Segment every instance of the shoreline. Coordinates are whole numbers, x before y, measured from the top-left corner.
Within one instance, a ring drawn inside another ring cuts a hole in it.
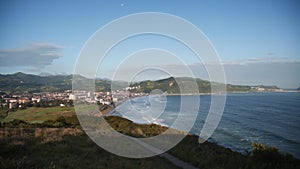
[[[215,140],[210,137],[207,141],[206,139],[207,142],[214,143],[224,148],[227,148],[235,152],[241,153],[244,154],[250,151],[251,153],[251,144],[255,142],[249,141],[249,145],[247,147],[243,147],[235,146],[231,144],[225,145],[220,142],[217,140]],[[114,116],[121,117],[125,119],[129,120],[136,124],[143,125],[149,125],[153,124],[158,125],[162,127],[167,127],[179,131],[186,132],[179,129],[172,128],[168,125],[159,123],[160,122],[155,123],[139,122],[132,120],[134,119],[129,119],[120,115],[114,113],[118,112],[113,107],[110,112],[105,115],[106,117],[110,116]],[[230,92],[234,94],[237,93],[275,93],[286,93],[284,92]],[[191,133],[189,130],[188,135],[194,135],[198,137],[197,133]],[[286,151],[278,150],[282,153],[290,154],[290,153]],[[295,156],[297,155],[292,155],[296,158],[300,160],[300,157]],[[171,95],[169,96],[179,96],[175,94]],[[207,93],[206,93],[202,95],[207,95]],[[183,95],[186,96],[191,96],[189,95]],[[142,95],[141,97],[143,97]]]
[[[290,169],[300,167],[300,160],[294,156],[284,154],[274,147],[269,147],[259,143],[252,144],[252,151],[245,151],[245,153],[229,148],[212,140],[207,140],[200,145],[198,141],[199,137],[194,134],[183,132],[179,130],[157,124],[138,124],[129,119],[117,116],[98,116],[104,118],[108,124],[118,132],[133,137],[143,138],[152,137],[160,134],[171,128],[171,134],[184,134],[185,136],[180,142],[165,153],[154,157],[160,160],[165,160],[163,155],[167,153],[186,163],[190,164],[198,168],[242,168],[257,169],[267,164],[273,167],[286,168]],[[0,154],[0,159],[7,161],[20,161],[24,156],[28,157],[26,165],[32,166],[33,162],[38,161],[37,158],[42,157],[48,159],[46,166],[53,160],[51,157],[73,153],[76,146],[78,152],[84,153],[68,156],[74,159],[82,158],[86,160],[87,164],[91,165],[97,163],[94,161],[90,161],[90,159],[103,157],[103,153],[106,152],[108,157],[114,156],[95,144],[88,136],[80,125],[78,120],[73,126],[65,122],[63,126],[57,127],[56,123],[61,122],[61,118],[54,121],[45,123],[35,126],[34,123],[19,121],[17,124],[15,120],[0,127],[0,140],[4,143],[2,148],[3,152],[10,152],[11,158],[7,157],[7,154]],[[56,161],[58,168],[65,165],[65,158],[60,158],[60,162]],[[18,151],[21,155],[16,155],[16,150],[21,146],[30,151]],[[92,146],[94,150],[92,154],[88,155]],[[50,153],[41,155],[41,150]],[[107,159],[106,157],[105,162],[109,160],[111,163],[114,159]],[[156,164],[147,158],[146,160],[151,163]],[[124,163],[132,165],[133,161]],[[105,163],[97,166],[105,167]],[[109,109],[114,109],[111,105]],[[81,168],[88,167],[83,165]],[[69,166],[74,163],[68,163]],[[119,166],[115,168],[121,168]],[[153,166],[149,168],[155,168]],[[80,144],[80,146],[75,145]]]
[[[109,108],[105,109],[102,113],[101,111],[103,117],[112,116],[114,116],[121,117],[111,112],[117,112],[117,110],[112,106],[106,106]],[[217,141],[218,140],[214,140],[208,139],[207,142],[215,143],[220,146],[224,148],[228,148],[232,150],[233,151],[241,153],[243,152],[243,149],[239,148],[241,149],[235,149],[231,146],[222,145],[222,143]],[[149,125],[153,124],[157,125],[161,127],[166,127],[176,130],[180,131],[182,130],[171,128],[170,126],[161,124],[159,123],[140,123],[136,122],[131,119],[125,118],[123,117],[121,118],[126,119],[133,122],[134,123],[138,125]],[[188,134],[192,135],[196,135],[198,137],[197,135],[189,132]],[[245,152],[250,149],[244,149]],[[295,156],[294,156],[295,158],[297,157]],[[250,142],[250,144],[249,147],[251,144]],[[281,91],[280,93],[282,93]],[[297,159],[299,159],[298,157]]]
[[[229,94],[240,94],[257,93],[300,93],[300,91],[294,90],[284,90],[282,91],[231,91],[224,93],[206,93],[190,94],[166,94],[166,96],[195,96],[208,95]]]
[[[157,135],[162,132],[170,128],[174,134],[182,134],[186,135],[183,140],[178,145],[186,147],[192,146],[184,142],[184,140],[194,140],[193,147],[198,146],[211,146],[215,149],[224,151],[229,153],[233,153],[240,156],[244,158],[250,156],[248,155],[253,153],[253,146],[251,151],[246,150],[243,152],[234,150],[234,149],[225,146],[215,141],[207,140],[201,144],[198,143],[199,136],[191,133],[187,133],[183,131],[169,127],[163,126],[159,124],[139,124],[132,121],[132,120],[117,116],[107,116],[104,117],[111,127],[112,127],[117,131],[130,136],[134,136],[151,137]],[[74,127],[49,127],[41,126],[35,127],[28,123],[30,126],[4,126],[0,127],[0,140],[11,140],[13,145],[24,145],[25,141],[21,141],[18,139],[25,139],[34,136],[35,139],[40,138],[42,139],[42,144],[55,141],[62,141],[65,136],[70,135],[75,136],[79,136],[86,133],[82,128]],[[282,156],[295,159],[296,161],[300,162],[300,159],[294,156],[280,151],[275,147],[270,147],[266,146],[266,147],[267,149],[274,150]],[[125,124],[125,128],[118,125],[120,123]],[[149,136],[147,131],[150,128],[152,131]],[[174,152],[173,148],[167,152],[173,152],[170,154],[176,155],[172,153]],[[178,156],[181,160],[185,161],[183,157]],[[57,137],[52,137],[58,133],[63,133],[56,136]],[[45,134],[51,136],[50,138],[46,137],[45,138]],[[256,144],[265,146],[261,143],[254,143]],[[134,129],[128,129],[128,125],[131,128],[136,128]],[[30,131],[30,133],[26,132]]]

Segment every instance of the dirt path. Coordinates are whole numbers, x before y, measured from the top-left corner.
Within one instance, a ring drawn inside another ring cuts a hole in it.
[[[195,167],[190,164],[183,161],[168,153],[164,153],[159,156],[167,159],[173,164],[184,169],[200,169],[196,167]]]
[[[164,158],[168,160],[174,165],[178,167],[180,167],[184,169],[200,169],[190,164],[185,162],[170,154],[165,152],[163,152],[159,149],[148,144],[140,140],[136,139],[132,139],[132,140],[146,148],[146,149],[155,153],[160,153],[160,157]]]

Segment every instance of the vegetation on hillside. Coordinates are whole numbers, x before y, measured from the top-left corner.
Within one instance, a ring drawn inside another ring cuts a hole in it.
[[[0,91],[3,91],[9,94],[18,93],[22,93],[26,92],[31,93],[37,92],[35,93],[42,92],[57,92],[61,91],[70,90],[72,89],[72,81],[73,75],[63,75],[41,76],[29,74],[26,74],[19,72],[18,73],[5,75],[0,74]],[[97,79],[95,81],[96,86],[96,90],[101,91],[110,91],[111,83],[109,80],[105,80]],[[77,75],[78,82],[79,84],[81,80],[82,81],[84,86],[84,84],[85,80],[89,80],[81,76]]]
[[[257,87],[264,88],[264,89],[268,90],[281,89],[277,86],[273,85],[269,86],[264,85],[260,85],[258,86],[254,86]]]
[[[20,73],[19,71],[19,73],[4,75],[0,75],[0,88],[1,90],[6,92],[7,93],[16,93],[31,92],[29,93],[38,92],[45,92],[62,91],[71,89],[72,81],[72,76],[70,75],[63,75],[51,76],[43,77],[35,75]]]
[[[159,89],[170,94],[193,94],[193,92],[198,90],[200,94],[201,93],[210,93],[211,91],[211,87],[213,84],[215,88],[219,88],[223,86],[223,84],[208,81],[200,79],[197,78],[197,79],[185,77],[177,78],[170,77],[165,79],[154,81],[150,81],[150,80],[132,84],[131,86],[140,86],[140,88],[134,89],[131,91],[136,92],[142,92],[149,93],[154,89]],[[243,92],[250,91],[251,87],[249,86],[235,85],[227,84],[226,86],[226,90],[230,92],[234,91],[239,92]],[[195,89],[195,84],[194,86],[195,81],[199,89]],[[182,88],[179,87],[178,82],[183,84],[185,85],[181,85]]]
[[[65,108],[54,107],[50,108],[33,108],[26,111],[15,112],[2,121],[0,128],[0,168],[177,168],[165,159],[158,156],[145,159],[132,159],[120,157],[111,154],[99,147],[90,140],[88,136],[84,134],[74,113],[70,108]],[[214,143],[208,142],[201,144],[198,143],[198,137],[193,135],[189,135],[176,146],[167,152],[182,160],[202,169],[215,169],[219,168],[230,169],[240,168],[255,169],[295,169],[300,167],[300,161],[289,155],[281,154],[276,148],[270,147],[257,143],[252,144],[253,151],[246,154],[242,154],[220,146]],[[109,116],[105,118],[109,125],[119,132],[128,135],[135,137],[148,137],[160,134],[168,128],[154,124],[146,125],[136,124],[129,120],[119,117]],[[23,119],[19,116],[20,112],[25,115]],[[51,117],[49,120],[47,114]],[[53,109],[57,109],[54,113]]]
[[[0,141],[0,168],[3,169],[35,168],[44,169],[64,169],[68,168],[77,169],[112,168],[119,169],[141,169],[139,168],[150,169],[156,168],[159,169],[176,169],[176,166],[175,166],[165,159],[158,156],[144,159],[133,159],[117,156],[106,151],[98,146],[86,135],[82,132],[77,132],[73,130],[62,128],[55,128],[51,129],[26,129],[27,137],[12,137],[14,132],[19,133],[23,133],[12,130],[9,137],[5,139],[1,138]]]
[[[252,151],[245,154],[242,154],[220,146],[214,143],[209,142],[205,142],[201,144],[198,143],[198,137],[189,135],[185,138],[176,146],[169,151],[170,153],[191,164],[202,169],[238,169],[242,168],[249,169],[298,169],[300,166],[300,160],[296,159],[292,155],[279,153],[277,149],[273,147],[269,147],[259,143],[252,143]]]
[[[4,122],[9,122],[14,120],[18,120],[23,121],[30,124],[38,123],[42,123],[48,120],[55,120],[62,116],[65,117],[76,116],[75,112],[73,107],[52,107],[44,108],[30,107],[28,108],[23,110],[19,110],[14,112],[9,112],[7,116],[1,121]]]
[[[56,92],[68,90],[72,89],[72,81],[73,75],[63,75],[41,76],[34,75],[21,73],[19,73],[4,75],[0,75],[0,91],[3,91],[9,94],[18,93],[22,93],[26,92],[30,93],[39,92]],[[191,82],[197,81],[196,82],[198,86],[199,93],[207,93],[211,92],[211,83],[208,81],[200,79],[195,79],[186,77],[176,78],[171,77],[169,78],[153,81],[149,80],[131,84],[131,86],[140,86],[141,88],[137,89],[133,89],[132,92],[139,92],[150,93],[154,89],[161,89],[162,91],[166,91],[170,94],[177,94],[182,93],[178,86],[177,81],[184,83],[182,91],[183,89],[187,93],[192,92],[193,86]],[[95,79],[95,90],[104,92],[111,91],[111,85],[112,81],[105,79]],[[249,86],[235,85],[227,84],[227,91],[250,91],[251,87]],[[85,78],[83,76],[77,75],[77,83],[83,86],[88,84],[86,80],[94,80]],[[114,89],[121,89],[127,86],[126,82],[113,81]],[[221,84],[212,82],[217,88],[223,84]]]

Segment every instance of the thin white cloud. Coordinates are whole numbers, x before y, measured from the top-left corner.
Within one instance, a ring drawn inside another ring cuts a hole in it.
[[[300,62],[300,60],[298,59],[294,59],[282,57],[278,57],[270,55],[267,57],[263,57],[249,58],[237,60],[231,61],[223,62],[224,65],[245,65],[249,64],[266,63],[293,63]]]
[[[287,88],[294,89],[300,86],[300,81],[299,77],[300,65],[300,60],[295,59],[271,56],[269,57],[254,58],[250,58],[241,60],[237,60],[229,62],[223,62],[224,69],[227,83],[231,84],[252,85],[276,85],[283,88]],[[205,67],[202,63],[194,63],[187,65],[192,71],[194,77],[198,77],[206,80],[210,80],[209,76]],[[182,72],[186,66],[186,65],[181,65],[167,64],[159,66],[163,69],[173,73],[169,76],[174,76],[178,77],[183,76],[191,76],[188,74]],[[119,71],[119,77],[124,77],[117,80],[129,81],[132,77],[128,76],[138,72],[139,65],[135,67],[131,67],[125,68]],[[141,79],[146,80],[154,80],[162,78],[164,74],[149,72],[151,73],[146,73],[141,74]],[[99,71],[98,77],[103,77],[112,78],[115,70],[106,71]],[[205,66],[213,66],[217,63],[209,63]],[[158,65],[153,65],[153,67],[158,67]]]
[[[3,67],[19,67],[27,69],[41,69],[48,65],[51,65],[55,59],[57,59],[63,56],[62,51],[63,47],[54,44],[44,43],[35,43],[29,45],[22,48],[11,49],[7,50],[0,50],[0,66]]]
[[[264,84],[265,85],[277,85],[283,88],[297,88],[300,84],[299,74],[300,68],[300,60],[298,59],[286,58],[282,57],[268,56],[269,57],[264,57],[250,58],[238,60],[223,62],[224,69],[226,76],[227,82],[233,84],[256,85]],[[190,66],[194,73],[200,78],[209,79],[204,66],[202,63],[195,63]]]

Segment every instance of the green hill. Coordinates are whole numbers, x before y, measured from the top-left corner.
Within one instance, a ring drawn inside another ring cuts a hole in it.
[[[72,81],[73,75],[61,75],[41,76],[29,74],[25,74],[20,72],[19,73],[4,75],[0,75],[0,91],[13,94],[14,93],[22,93],[26,92],[30,93],[39,92],[55,92],[68,90],[72,90]],[[196,90],[191,90],[195,87],[192,82],[196,81],[198,87],[199,93],[211,93],[211,85],[215,85],[217,88],[222,86],[222,84],[208,81],[200,79],[199,78],[195,79],[188,77],[179,77],[177,78],[171,77],[169,78],[153,81],[149,80],[131,84],[131,86],[140,86],[140,88],[132,90],[132,92],[143,92],[148,93],[155,89],[159,89],[170,94],[191,93]],[[96,87],[96,91],[102,91],[104,92],[111,91],[111,85],[112,81],[108,79],[96,79],[95,82]],[[245,92],[251,90],[251,86],[236,85],[228,84],[226,86],[228,92]],[[118,89],[127,86],[125,82],[114,82],[114,86]],[[84,85],[86,78],[82,76],[78,76],[83,80],[83,85]],[[183,86],[181,90],[186,92],[180,92],[179,86]],[[184,84],[185,85],[178,85],[177,82]],[[78,82],[80,83],[80,79]]]
[[[41,76],[35,75],[18,72],[19,73],[4,75],[0,74],[0,91],[2,91],[8,93],[22,93],[26,92],[30,93],[39,92],[57,92],[61,91],[70,90],[72,89],[72,81],[73,75],[61,75]],[[99,91],[110,91],[110,86],[111,82],[107,80],[105,80],[97,79],[95,83],[96,83],[97,89],[99,89]],[[83,79],[87,79],[81,76],[79,76]]]
[[[177,78],[171,77],[169,78],[163,79],[155,81],[150,81],[150,80],[132,84],[131,86],[141,86],[139,87],[141,88],[132,90],[133,91],[138,91],[148,93],[152,91],[154,89],[160,89],[165,92],[165,91],[170,94],[181,94],[179,93],[185,94],[189,94],[194,92],[192,91],[195,91],[193,83],[196,82],[197,84],[199,93],[210,93],[211,91],[211,85],[213,85],[217,88],[222,88],[223,84],[208,81],[197,78],[197,79],[186,77],[181,77]],[[250,86],[234,85],[228,84],[226,85],[227,91],[233,92],[234,91],[239,92],[243,92],[250,91],[251,87]],[[183,84],[181,90],[179,87],[178,83]]]
[[[0,75],[0,90],[7,92],[7,93],[32,92],[53,91],[57,91],[71,89],[72,81],[72,76],[70,75],[63,75],[51,76],[43,77],[35,75],[20,73],[19,71],[19,73],[4,75]]]

